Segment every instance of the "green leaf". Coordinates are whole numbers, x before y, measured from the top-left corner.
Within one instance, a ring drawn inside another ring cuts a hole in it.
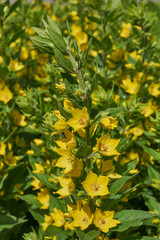
[[[26,232],[23,236],[24,240],[38,240],[38,237],[36,232],[34,230],[33,232],[27,233]]]
[[[85,233],[84,232],[80,230],[76,230],[76,234],[78,235],[79,239],[80,240],[84,240],[85,238]]]
[[[91,95],[93,91],[94,91],[98,84],[97,73],[95,73],[92,79],[91,86],[90,95]]]
[[[26,202],[27,203],[32,205],[32,207],[34,203],[37,207],[39,207],[41,206],[40,202],[36,199],[36,195],[31,194],[28,194],[24,195],[18,195],[18,198]]]
[[[65,79],[64,78],[64,82],[65,84],[66,90],[68,97],[77,101],[77,103],[80,103],[80,101],[79,97],[75,95],[75,92],[71,84]]]
[[[117,227],[113,229],[113,231],[117,231],[119,232],[124,231],[131,227],[136,227],[141,225],[143,220],[153,217],[154,215],[150,213],[140,210],[123,210],[119,212],[118,212],[114,215],[114,219],[115,218],[121,222],[121,224],[117,225]]]
[[[132,176],[124,176],[118,179],[114,182],[112,183],[110,189],[109,190],[111,194],[115,194],[119,191],[120,191],[122,187],[123,187],[125,183],[133,179],[138,173]]]
[[[118,150],[116,151],[124,150],[127,146],[129,142],[130,138],[129,136],[128,138],[124,138],[120,139],[120,141],[116,149]]]
[[[34,44],[40,47],[41,47],[41,46],[45,48],[46,47],[54,48],[54,44],[53,43],[49,38],[40,36],[33,36],[29,38],[33,41]]]
[[[155,160],[159,160],[160,162],[160,153],[153,149],[146,146],[142,146],[144,151],[150,155],[153,156],[154,161]]]
[[[150,195],[146,193],[143,193],[142,195],[145,200],[145,204],[148,206],[149,210],[159,215],[160,215],[160,201],[159,203],[155,197]]]
[[[39,36],[43,37],[47,37],[48,38],[46,31],[43,29],[35,27],[32,27],[32,28]]]
[[[147,163],[148,169],[147,167],[149,176],[151,179],[151,180],[156,179],[158,181],[160,181],[160,168],[157,166],[152,165],[149,163]]]
[[[0,232],[4,230],[5,229],[10,229],[19,224],[21,224],[27,221],[27,220],[20,218],[18,219],[14,216],[7,214],[9,215],[4,215],[0,214]]]
[[[33,173],[29,168],[28,170],[31,176],[35,177],[36,178],[40,181],[46,186],[52,189],[57,190],[58,190],[58,188],[56,184],[49,181],[48,179],[52,177],[51,176],[46,174],[38,173]]]
[[[119,107],[115,108],[109,108],[105,110],[110,113],[111,116],[114,116],[119,113],[123,111],[125,109],[122,107]]]
[[[34,209],[34,210],[30,208],[28,209],[31,214],[36,221],[41,224],[42,223],[44,222],[44,212],[42,210],[38,209]]]
[[[45,233],[46,236],[51,237],[56,236],[56,240],[63,240],[70,239],[67,237],[72,236],[72,231],[68,230],[70,231],[66,230],[65,231],[61,228],[60,228],[50,225],[47,229]]]
[[[68,120],[73,116],[69,113],[59,104],[58,107],[60,111],[60,114],[67,120]]]
[[[17,1],[10,5],[8,12],[6,14],[4,19],[6,19],[10,14],[11,16],[12,12],[14,12],[19,5],[20,4],[20,0],[17,0]]]
[[[129,235],[129,237],[122,239],[125,240],[156,240],[157,238],[145,236],[141,237],[134,236],[136,237],[130,237]]]
[[[92,152],[92,147],[88,145],[87,144],[85,141],[83,141],[78,149],[76,153],[76,157],[79,158],[87,158]]]
[[[47,14],[47,19],[50,27],[52,31],[54,31],[60,35],[62,35],[60,30],[56,22],[54,22]]]
[[[87,58],[88,58],[92,43],[92,38],[91,38],[88,44],[87,50],[86,51],[82,53],[81,62],[82,62],[82,66],[84,66],[86,64],[87,60]]]
[[[47,29],[48,33],[48,36],[52,42],[53,42],[56,47],[57,48],[59,49],[61,53],[66,54],[67,54],[67,45],[62,36],[57,33],[56,32],[51,30],[52,29]]]
[[[35,157],[36,156],[42,156],[43,154],[40,148],[35,144],[31,142],[31,148],[33,149]]]
[[[0,189],[2,189],[3,185],[3,184],[5,180],[8,176],[7,174],[3,176],[0,178]]]
[[[68,59],[64,57],[62,53],[61,53],[56,47],[54,48],[55,58],[59,66],[63,68],[66,72],[71,73],[75,72],[73,71],[73,67],[71,63]]]
[[[66,204],[64,200],[60,199],[58,199],[52,195],[50,195],[50,199],[49,208],[50,212],[53,212],[53,210],[56,206],[56,208],[61,210],[62,212],[66,212]]]
[[[17,40],[25,31],[26,30],[20,30],[18,31],[17,31],[9,41],[8,45]]]
[[[88,232],[85,236],[84,240],[93,240],[101,233],[94,230],[92,230]]]

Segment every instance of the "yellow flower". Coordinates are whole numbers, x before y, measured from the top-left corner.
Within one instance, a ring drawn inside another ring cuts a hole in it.
[[[75,188],[75,186],[71,178],[62,177],[58,177],[59,182],[62,187],[62,188],[57,191],[56,193],[60,195],[59,199],[60,198],[64,198],[70,195]]]
[[[35,163],[34,165],[35,169],[33,172],[34,173],[45,173],[45,171],[44,167],[40,161],[39,163]]]
[[[28,59],[29,54],[28,53],[28,49],[24,46],[21,47],[20,59],[25,61],[26,60]]]
[[[73,177],[80,177],[81,175],[82,169],[83,171],[83,163],[82,159],[77,159],[76,157],[75,162],[75,164],[73,169],[68,173],[68,176]]]
[[[5,144],[2,142],[0,142],[0,155],[4,155],[3,156],[5,155],[6,144]]]
[[[4,88],[0,88],[0,101],[4,102],[6,104],[13,98],[13,94],[6,85]]]
[[[79,227],[83,230],[84,230],[92,223],[93,215],[91,212],[91,211],[88,205],[84,205],[83,208],[82,208],[79,210],[73,211],[73,212],[72,216],[74,220],[73,223],[74,227]]]
[[[64,98],[63,104],[65,109],[69,111],[71,111],[73,107],[73,105],[71,101],[70,101],[66,98]]]
[[[65,130],[64,133],[66,138],[63,138],[55,141],[58,146],[63,149],[75,149],[77,144],[76,143],[76,139],[73,132],[68,131],[70,130]]]
[[[68,127],[68,125],[62,115],[61,115],[59,110],[55,110],[54,113],[54,115],[60,120],[54,124],[53,127],[57,130],[59,131],[57,132],[62,132],[64,130]]]
[[[109,239],[106,235],[105,237],[102,233],[102,235],[98,235],[96,238],[96,240],[109,240]]]
[[[152,105],[152,99],[150,99],[147,104],[147,105],[142,108],[141,115],[142,113],[145,117],[149,117],[153,112],[154,114],[154,112],[157,108],[157,106]]]
[[[104,196],[108,194],[109,194],[108,187],[107,188],[109,177],[107,176],[100,176],[98,177],[95,173],[91,172],[89,172],[85,181],[82,182],[82,184],[84,188],[88,195],[92,198],[95,196]]]
[[[49,193],[47,189],[47,188],[42,189],[41,187],[40,192],[37,193],[38,197],[37,196],[37,200],[43,205],[39,208],[44,209],[48,209],[49,207],[50,194]]]
[[[136,94],[139,90],[139,83],[136,78],[132,81],[130,79],[128,75],[127,77],[125,77],[122,81],[121,87],[125,89],[124,90],[128,93],[132,95]]]
[[[60,157],[55,165],[56,167],[65,168],[64,173],[65,174],[69,172],[73,169],[75,165],[75,161],[76,159],[74,155],[68,150],[62,149],[57,149],[56,152],[60,155],[62,156]]]
[[[9,154],[4,156],[4,160],[7,165],[12,166],[16,166],[17,160],[19,159],[18,156],[13,156],[13,152],[12,150]]]
[[[107,116],[109,117],[105,117],[101,119],[101,125],[106,129],[115,129],[113,128],[117,127],[117,122],[116,118],[111,117]]]
[[[65,217],[62,211],[56,208],[54,208],[54,213],[50,213],[50,215],[51,215],[54,222],[53,225],[57,227],[62,227],[65,223]]]
[[[34,139],[33,142],[38,146],[43,144],[43,140],[39,139]]]
[[[0,170],[3,168],[4,164],[0,159]]]
[[[36,190],[41,188],[43,184],[42,182],[37,179],[38,178],[33,177],[34,179],[34,181],[32,181],[31,185],[34,187],[33,190]]]
[[[114,219],[113,220],[114,215],[114,211],[106,211],[102,212],[101,209],[96,208],[96,210],[94,214],[94,218],[93,221],[94,225],[100,229],[102,231],[106,233],[109,232],[109,229],[117,226],[117,224],[120,224],[120,221],[118,221]]]
[[[141,123],[140,125],[139,123],[139,125],[131,129],[130,130],[131,133],[135,135],[134,136],[138,137],[139,136],[143,135],[144,130]]]
[[[125,23],[124,21],[122,24],[122,29],[120,33],[120,36],[123,38],[128,38],[130,35],[131,30],[132,26],[130,23]]]
[[[45,230],[49,227],[48,226],[52,225],[53,220],[52,216],[48,215],[45,214],[44,217],[44,221],[41,225],[43,229],[43,231],[47,231]]]
[[[109,133],[105,135],[98,139],[97,140],[97,145],[95,146],[95,150],[96,150],[103,155],[106,156],[119,155],[119,154],[115,148],[116,148],[119,143],[120,139],[110,139],[110,135]]]
[[[151,95],[155,97],[158,97],[160,94],[160,89],[159,91],[160,84],[158,84],[160,83],[156,84],[152,82],[148,89],[148,91],[150,94]]]
[[[87,110],[87,108],[85,107],[81,110],[77,108],[74,109],[74,108],[70,111],[72,111],[72,116],[74,116],[70,119],[68,119],[70,120],[66,123],[73,128],[74,128],[74,131],[76,131],[84,128],[88,126],[89,122],[89,116]]]
[[[13,59],[15,60],[11,59],[10,60],[9,68],[10,66],[11,70],[16,71],[21,71],[24,67],[24,66],[22,62],[18,62],[18,59]]]
[[[23,127],[27,125],[27,121],[25,121],[25,115],[18,113],[20,112],[15,109],[14,108],[11,114],[11,115],[13,118],[14,123],[19,126]]]

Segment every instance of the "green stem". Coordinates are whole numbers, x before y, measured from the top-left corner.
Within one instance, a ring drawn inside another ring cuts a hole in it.
[[[3,143],[7,142],[14,133],[16,132],[17,128],[17,127],[4,139]]]

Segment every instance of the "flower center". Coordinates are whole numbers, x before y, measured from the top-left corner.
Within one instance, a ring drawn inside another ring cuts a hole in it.
[[[98,191],[100,187],[99,185],[95,184],[94,183],[91,187],[93,191]]]
[[[107,152],[108,150],[109,149],[105,146],[107,145],[100,145],[100,150],[103,152]]]
[[[104,219],[100,219],[99,222],[99,224],[104,225],[106,221]]]
[[[82,125],[80,126],[85,125],[85,119],[83,118],[82,117],[79,121],[79,124]]]
[[[88,223],[88,219],[85,217],[83,217],[82,220],[83,223]]]

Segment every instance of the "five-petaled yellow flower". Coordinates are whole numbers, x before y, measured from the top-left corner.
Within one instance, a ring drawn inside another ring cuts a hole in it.
[[[105,135],[98,139],[97,140],[97,145],[95,146],[95,150],[102,154],[102,155],[106,156],[119,155],[119,154],[115,148],[118,146],[120,139],[110,139],[110,135],[109,133]]]
[[[94,225],[100,229],[102,231],[106,233],[109,232],[109,229],[117,226],[117,224],[120,224],[120,221],[113,219],[114,215],[114,211],[106,211],[102,212],[101,209],[96,208],[96,210],[94,214],[94,217],[93,221]]]
[[[92,198],[96,196],[104,196],[108,194],[109,194],[108,187],[107,188],[109,177],[107,176],[98,176],[94,173],[93,172],[89,172],[85,181],[82,182],[82,184],[84,188],[88,195]]]
[[[77,130],[83,129],[87,127],[89,123],[89,116],[87,110],[87,109],[85,106],[82,110],[77,108],[73,109],[75,108],[72,108],[72,116],[74,116],[70,119],[68,119],[70,120],[66,123],[73,128],[74,128],[74,131],[79,131]]]
[[[91,212],[91,211],[88,205],[87,204],[83,206],[84,207],[80,209],[82,210],[76,210],[76,211],[72,213],[72,216],[74,220],[73,223],[74,227],[79,227],[83,230],[84,230],[92,223],[93,215]]]

